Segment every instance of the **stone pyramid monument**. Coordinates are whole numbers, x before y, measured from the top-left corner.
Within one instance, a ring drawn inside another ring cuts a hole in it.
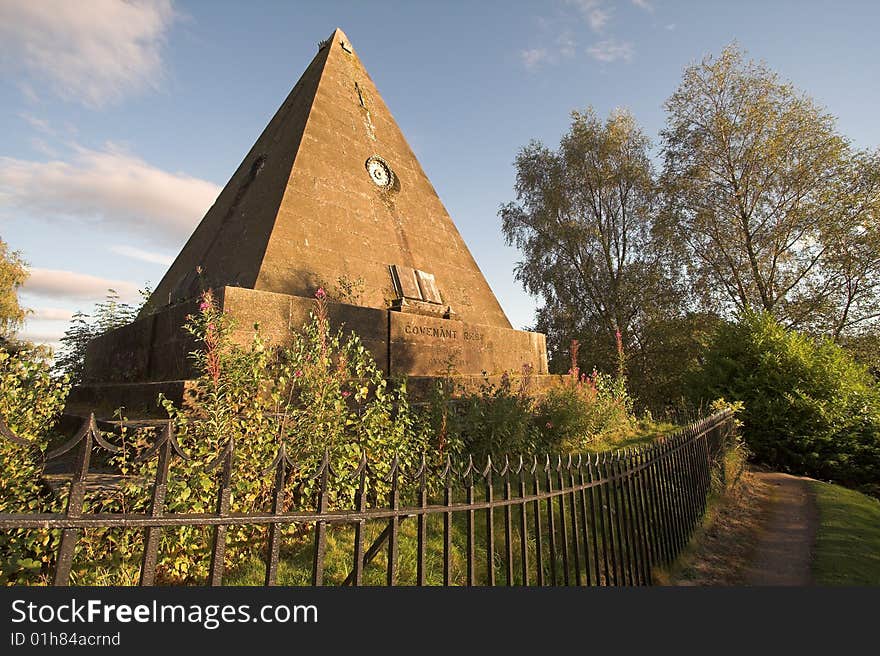
[[[270,340],[283,343],[308,317],[316,290],[323,286],[337,302],[331,305],[331,320],[357,332],[386,373],[428,378],[451,372],[464,378],[521,371],[528,366],[534,374],[547,374],[546,340],[542,334],[514,330],[426,175],[345,34],[339,29],[319,45],[318,53],[229,180],[155,290],[137,321],[93,340],[86,353],[86,382],[74,394],[75,403],[137,407],[160,391],[175,399],[193,374],[186,354],[196,347],[181,327],[203,288],[213,288],[225,312],[234,316],[240,341],[248,342],[255,321]]]

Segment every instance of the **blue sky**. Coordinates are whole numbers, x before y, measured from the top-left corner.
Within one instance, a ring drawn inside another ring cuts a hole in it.
[[[71,311],[89,310],[110,286],[132,300],[144,282],[158,283],[166,267],[314,55],[317,44],[338,26],[345,30],[515,327],[531,324],[536,301],[523,292],[512,273],[520,254],[503,244],[497,212],[500,204],[514,199],[514,156],[533,137],[554,146],[568,126],[570,111],[592,105],[602,116],[620,105],[629,108],[656,145],[664,122],[663,101],[677,88],[683,68],[735,40],[754,58],[762,60],[837,116],[840,131],[860,147],[880,146],[880,38],[880,2],[675,2],[671,0],[548,0],[544,2],[267,2],[122,2],[118,0],[0,0],[0,236],[28,260],[34,272],[21,297],[33,311],[24,334],[36,341],[54,342],[64,331]]]

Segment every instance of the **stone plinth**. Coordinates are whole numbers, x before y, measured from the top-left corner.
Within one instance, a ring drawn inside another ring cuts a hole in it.
[[[329,302],[327,306],[332,330],[339,327],[356,332],[381,369],[389,376],[406,375],[412,377],[412,390],[418,396],[428,389],[429,382],[439,376],[453,376],[469,389],[476,389],[486,376],[496,383],[504,372],[517,376],[527,367],[537,379],[547,374],[545,337],[541,334],[436,317]],[[176,305],[105,334],[91,342],[87,348],[84,381],[71,395],[69,411],[80,411],[95,407],[105,413],[123,405],[130,416],[153,415],[160,411],[155,401],[159,391],[172,400],[180,400],[188,381],[197,376],[187,355],[200,346],[182,327],[188,314],[198,312],[197,301],[190,301]],[[297,296],[226,286],[216,292],[218,304],[234,321],[233,340],[242,345],[250,343],[257,323],[261,334],[269,344],[286,344],[309,319],[309,314],[315,307],[314,300]]]

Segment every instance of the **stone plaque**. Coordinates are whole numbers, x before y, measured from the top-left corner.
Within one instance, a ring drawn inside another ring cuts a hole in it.
[[[432,303],[442,303],[442,299],[436,285],[434,276],[435,275],[417,270],[415,272],[419,287],[421,291],[421,298],[425,301]]]
[[[415,271],[411,268],[397,265],[391,265],[390,269],[395,290],[400,298],[408,298],[418,300],[422,299]]]

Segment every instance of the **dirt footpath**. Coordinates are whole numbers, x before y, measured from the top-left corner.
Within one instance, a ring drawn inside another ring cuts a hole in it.
[[[812,552],[818,525],[818,514],[814,496],[806,479],[780,473],[763,473],[757,472],[753,475],[770,488],[770,505],[763,523],[757,535],[757,541],[748,564],[745,569],[743,584],[755,586],[803,586],[812,584],[811,567]]]

